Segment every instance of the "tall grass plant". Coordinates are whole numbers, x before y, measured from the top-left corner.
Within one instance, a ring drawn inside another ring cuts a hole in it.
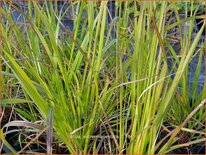
[[[27,102],[38,109],[47,130],[48,145],[52,143],[53,131],[55,136],[66,145],[70,154],[107,153],[149,154],[169,152],[171,146],[177,141],[175,137],[181,129],[194,114],[194,111],[185,115],[186,120],[182,121],[167,137],[171,136],[164,144],[159,139],[161,128],[179,85],[182,85],[187,77],[188,65],[197,49],[204,27],[205,22],[191,43],[189,39],[193,36],[189,35],[183,40],[179,55],[174,55],[175,61],[174,73],[169,72],[166,44],[171,47],[170,43],[166,41],[166,35],[168,30],[175,26],[181,25],[183,21],[179,21],[165,28],[167,11],[175,4],[166,2],[115,2],[115,18],[108,25],[107,20],[110,13],[107,6],[108,1],[94,2],[69,2],[67,8],[58,10],[57,3],[53,4],[51,1],[41,4],[29,0],[27,13],[21,10],[10,2],[4,4],[2,11],[1,31],[3,42],[1,57],[6,68],[3,72],[6,79],[15,78],[20,85],[23,92],[22,98],[3,99],[3,104]],[[71,32],[61,21],[68,10],[72,14],[74,27]],[[13,9],[20,13],[24,19],[24,23],[17,24],[9,12]],[[31,118],[19,109],[20,112],[29,122],[38,118]],[[198,107],[198,100],[195,112],[204,105],[203,101]],[[192,27],[193,15],[188,19]],[[47,151],[52,153],[52,148],[48,146]],[[2,133],[0,138],[5,140]]]

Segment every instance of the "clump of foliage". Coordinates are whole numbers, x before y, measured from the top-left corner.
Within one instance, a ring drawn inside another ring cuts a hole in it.
[[[169,109],[175,101],[174,97],[180,85],[184,89],[189,64],[199,46],[198,44],[204,29],[204,24],[191,42],[193,25],[191,21],[190,33],[185,37],[180,36],[181,46],[179,53],[175,53],[173,47],[167,37],[167,31],[176,26],[180,27],[185,20],[180,20],[166,27],[166,14],[174,5],[173,3],[161,2],[115,2],[115,14],[118,18],[113,19],[107,7],[108,1],[94,2],[75,2],[67,3],[68,7],[59,9],[57,3],[47,2],[40,4],[33,1],[28,1],[28,11],[24,12],[10,2],[4,3],[5,8],[1,10],[3,19],[0,25],[3,41],[1,57],[4,65],[3,76],[7,80],[14,80],[14,86],[19,85],[22,91],[21,96],[8,96],[4,93],[3,105],[28,103],[29,110],[16,110],[29,128],[34,128],[41,134],[46,134],[47,154],[52,152],[53,139],[63,142],[71,154],[108,153],[150,154],[159,153],[165,153],[182,146],[174,143],[178,141],[178,134],[192,117],[204,104],[204,94],[184,116],[184,120],[179,120],[179,124],[175,124],[172,130],[163,139],[159,140],[164,121],[169,118],[167,114]],[[5,128],[12,125],[21,126],[23,122],[9,122],[2,128],[0,137],[5,145],[15,154],[16,150],[5,139]],[[71,32],[65,25],[62,20],[69,10],[74,24]],[[10,13],[13,9],[22,15],[24,23],[17,24]],[[191,142],[187,142],[183,145],[199,143],[205,140],[199,137]],[[168,53],[172,54],[172,69],[169,69],[169,60]],[[191,14],[186,20],[192,21],[196,16]],[[3,90],[6,91],[6,81],[4,80]],[[188,94],[184,94],[183,98],[187,100]],[[175,109],[170,114],[176,116]],[[106,23],[111,17],[111,24]],[[197,67],[197,77],[200,71]],[[36,122],[41,118],[41,124]],[[36,117],[36,113],[40,114],[40,117]],[[19,152],[29,145],[25,145]],[[167,45],[169,51],[165,50]],[[182,106],[176,109],[181,110]]]

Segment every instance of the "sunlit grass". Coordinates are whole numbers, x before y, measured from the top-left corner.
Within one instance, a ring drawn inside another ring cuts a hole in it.
[[[194,16],[192,15],[185,20],[178,20],[173,24],[166,26],[166,14],[169,9],[175,8],[174,3],[160,2],[115,2],[115,13],[117,17],[108,24],[108,15],[107,0],[100,3],[94,2],[70,2],[66,9],[61,8],[59,12],[58,7],[50,2],[40,5],[35,2],[28,2],[28,12],[26,13],[11,3],[7,4],[2,12],[5,23],[1,22],[1,33],[4,41],[1,49],[4,68],[2,73],[6,80],[13,80],[14,86],[20,84],[22,91],[21,97],[4,95],[3,105],[25,103],[29,104],[29,110],[23,111],[17,107],[16,111],[26,120],[33,122],[41,118],[44,123],[41,132],[47,132],[47,153],[51,153],[52,149],[50,145],[53,137],[57,138],[65,144],[71,154],[106,153],[150,154],[165,153],[175,148],[181,147],[181,145],[172,146],[177,140],[176,136],[193,115],[200,121],[204,121],[198,117],[204,112],[195,107],[205,104],[201,102],[205,97],[202,90],[200,94],[200,99],[194,101],[193,107],[187,106],[187,111],[180,120],[177,110],[185,112],[180,99],[188,103],[189,98],[187,82],[189,64],[197,50],[200,56],[196,70],[195,83],[199,80],[203,48],[197,46],[203,32],[204,24],[191,42]],[[180,27],[186,21],[190,21],[190,32],[185,38],[185,32],[180,33],[180,52],[176,53],[167,38],[167,31],[176,26]],[[171,106],[172,108],[169,116],[179,120],[178,124],[173,124],[174,131],[168,134],[169,139],[165,142],[159,140],[163,121],[170,119],[167,114]],[[70,10],[74,26],[71,32],[62,22],[63,16]],[[24,23],[16,24],[9,12],[12,8],[19,12],[24,19]],[[191,92],[193,97],[198,95],[198,86],[193,83]],[[34,105],[42,117],[36,117]],[[189,123],[190,131],[195,130],[193,124]],[[168,52],[173,56],[169,64]],[[194,139],[195,144],[202,140]],[[6,142],[2,133],[0,138]],[[173,104],[178,104],[177,108]],[[54,128],[54,136],[52,131]]]

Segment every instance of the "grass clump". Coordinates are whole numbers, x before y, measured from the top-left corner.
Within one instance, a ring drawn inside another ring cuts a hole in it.
[[[20,85],[23,92],[21,97],[9,97],[4,94],[4,104],[27,102],[30,108],[27,112],[15,108],[25,121],[35,122],[39,119],[43,120],[40,130],[41,134],[46,132],[46,137],[47,154],[52,152],[53,137],[63,142],[71,154],[106,153],[150,154],[159,153],[166,153],[180,145],[172,146],[177,140],[176,136],[188,121],[203,104],[204,94],[184,115],[184,119],[179,121],[179,124],[174,125],[174,131],[169,133],[166,137],[170,137],[167,141],[159,140],[163,122],[167,118],[167,113],[173,102],[180,102],[173,96],[179,93],[177,87],[181,86],[183,91],[189,89],[184,85],[187,79],[188,67],[198,47],[198,43],[203,32],[204,24],[191,42],[192,27],[189,35],[181,38],[181,46],[180,53],[176,54],[167,37],[167,31],[173,27],[177,26],[181,27],[183,21],[178,19],[176,23],[166,26],[166,15],[169,10],[174,7],[174,3],[163,2],[159,3],[153,2],[114,2],[116,18],[111,18],[113,13],[108,10],[108,1],[96,2],[74,2],[66,3],[59,9],[57,3],[45,2],[41,4],[31,1],[27,2],[27,12],[23,11],[11,3],[5,3],[2,12],[1,32],[4,41],[1,49],[4,66],[3,72],[6,79],[12,79]],[[67,12],[71,12],[73,27],[69,29],[63,24],[63,19]],[[19,12],[25,22],[17,24],[10,13],[11,9]],[[176,109],[181,111],[185,108],[180,106],[171,111],[171,116],[177,116]],[[172,55],[172,70],[170,70],[168,52]],[[196,16],[191,14],[187,20],[192,22]],[[201,73],[198,66],[196,72],[196,80]],[[199,67],[204,52],[200,52]],[[194,91],[193,96],[198,88],[193,84]],[[35,113],[40,113],[42,117],[35,117]],[[189,95],[183,92],[183,96],[187,98]],[[5,139],[2,133],[1,139]],[[169,51],[164,47],[168,46]],[[202,109],[198,113],[202,113]]]

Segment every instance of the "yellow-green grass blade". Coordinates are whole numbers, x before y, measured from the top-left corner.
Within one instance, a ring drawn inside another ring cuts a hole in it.
[[[36,89],[31,80],[27,75],[17,63],[13,57],[3,49],[4,55],[8,58],[9,62],[7,60],[7,65],[10,66],[11,70],[15,73],[16,78],[18,79],[22,86],[26,91],[35,103],[38,106],[41,113],[45,118],[46,116],[49,104],[43,99]]]
[[[10,98],[12,99],[2,99],[0,104],[6,105],[9,104],[13,104],[26,103],[32,103],[32,101],[24,99],[14,98]]]

